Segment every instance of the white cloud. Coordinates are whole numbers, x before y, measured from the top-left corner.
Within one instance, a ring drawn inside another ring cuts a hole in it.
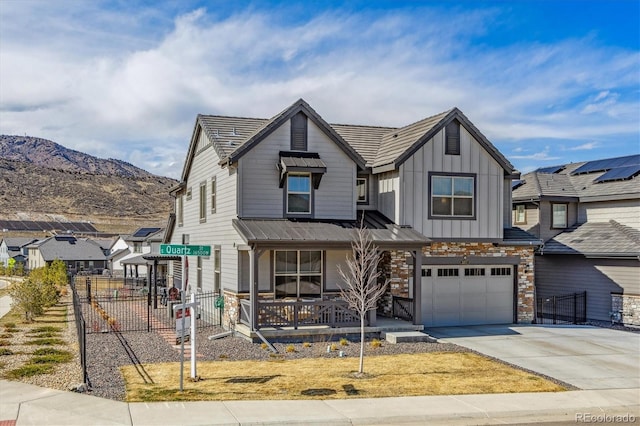
[[[474,37],[488,32],[499,10],[445,12],[426,8],[382,14],[329,11],[302,22],[283,22],[278,12],[244,11],[223,16],[201,8],[177,15],[171,26],[153,26],[149,23],[163,23],[174,12],[148,9],[120,12],[84,1],[74,14],[43,1],[43,10],[27,3],[3,8],[0,47],[0,112],[0,133],[17,133],[45,137],[77,150],[120,158],[158,174],[179,176],[195,118],[198,113],[270,117],[302,96],[329,122],[401,126],[457,105],[492,141],[504,143],[536,139],[605,140],[613,135],[637,135],[639,106],[637,96],[638,52],[615,51],[592,44],[590,40],[569,40],[551,45],[521,43],[500,47],[474,46]],[[545,151],[510,158],[547,161],[558,158]],[[27,33],[25,41],[17,31],[22,27],[34,27],[39,23],[40,31]],[[631,89],[636,90],[633,96],[623,95]]]
[[[591,142],[588,142],[577,146],[566,148],[564,148],[568,151],[579,151],[592,150],[600,147],[602,145],[601,144],[595,141]]]
[[[550,147],[546,145],[543,150],[538,152],[526,155],[513,155],[509,158],[518,159],[529,160],[548,161],[555,160],[559,160],[563,157],[558,156],[554,156],[550,155]]]

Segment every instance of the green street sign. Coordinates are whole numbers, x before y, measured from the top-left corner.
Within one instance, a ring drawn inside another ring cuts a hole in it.
[[[187,245],[165,244],[160,244],[160,254],[163,255],[186,256],[199,256],[206,257],[211,255],[211,246],[197,245]]]

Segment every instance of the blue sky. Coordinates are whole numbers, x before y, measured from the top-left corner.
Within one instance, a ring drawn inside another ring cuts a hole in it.
[[[39,136],[99,157],[125,160],[156,174],[178,178],[180,174],[197,113],[269,118],[301,97],[330,123],[402,126],[457,106],[522,173],[552,165],[640,153],[640,4],[637,0],[509,1],[198,1],[0,0],[0,133]]]

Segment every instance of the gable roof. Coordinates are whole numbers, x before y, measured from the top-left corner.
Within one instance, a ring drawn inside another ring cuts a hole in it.
[[[579,254],[592,257],[604,256],[609,257],[632,257],[637,258],[640,254],[640,231],[623,225],[615,221],[598,223],[589,222],[572,227],[546,242],[541,252],[543,255],[552,254]]]
[[[553,200],[563,199],[569,201],[577,201],[581,202],[640,198],[640,185],[638,185],[638,176],[640,176],[640,163],[638,166],[638,174],[629,173],[620,175],[628,177],[615,180],[602,180],[603,176],[616,168],[605,168],[599,167],[594,170],[586,172],[591,163],[605,164],[613,164],[629,162],[640,162],[640,156],[627,156],[594,161],[573,163],[543,168],[526,174],[520,179],[523,183],[513,189],[512,198],[514,202],[521,201]]]
[[[99,245],[88,239],[80,239],[70,236],[55,236],[42,241],[31,246],[39,249],[42,256],[45,261],[52,261],[58,259],[66,261],[78,260],[106,260],[106,257]]]
[[[302,112],[320,128],[362,169],[369,167],[376,172],[396,169],[452,120],[457,119],[466,129],[499,164],[504,170],[506,175],[516,177],[520,174],[514,167],[468,119],[457,107],[400,128],[343,124],[329,124],[302,99],[300,99],[270,119],[217,116],[218,115],[198,115],[196,121],[182,175],[182,184],[187,179],[198,142],[200,131],[205,133],[223,165],[233,164],[257,144],[297,113]],[[180,184],[172,190],[181,188]]]

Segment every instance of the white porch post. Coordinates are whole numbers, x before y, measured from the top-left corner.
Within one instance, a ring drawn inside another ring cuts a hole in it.
[[[258,300],[257,271],[257,258],[255,248],[251,247],[253,248],[249,251],[249,257],[250,269],[249,273],[250,287],[250,305],[251,303],[250,315],[251,331],[257,330],[258,324]]]
[[[417,325],[421,324],[422,318],[421,310],[422,274],[422,249],[418,249],[414,251],[413,262],[413,309],[414,313],[413,318],[413,324]]]

